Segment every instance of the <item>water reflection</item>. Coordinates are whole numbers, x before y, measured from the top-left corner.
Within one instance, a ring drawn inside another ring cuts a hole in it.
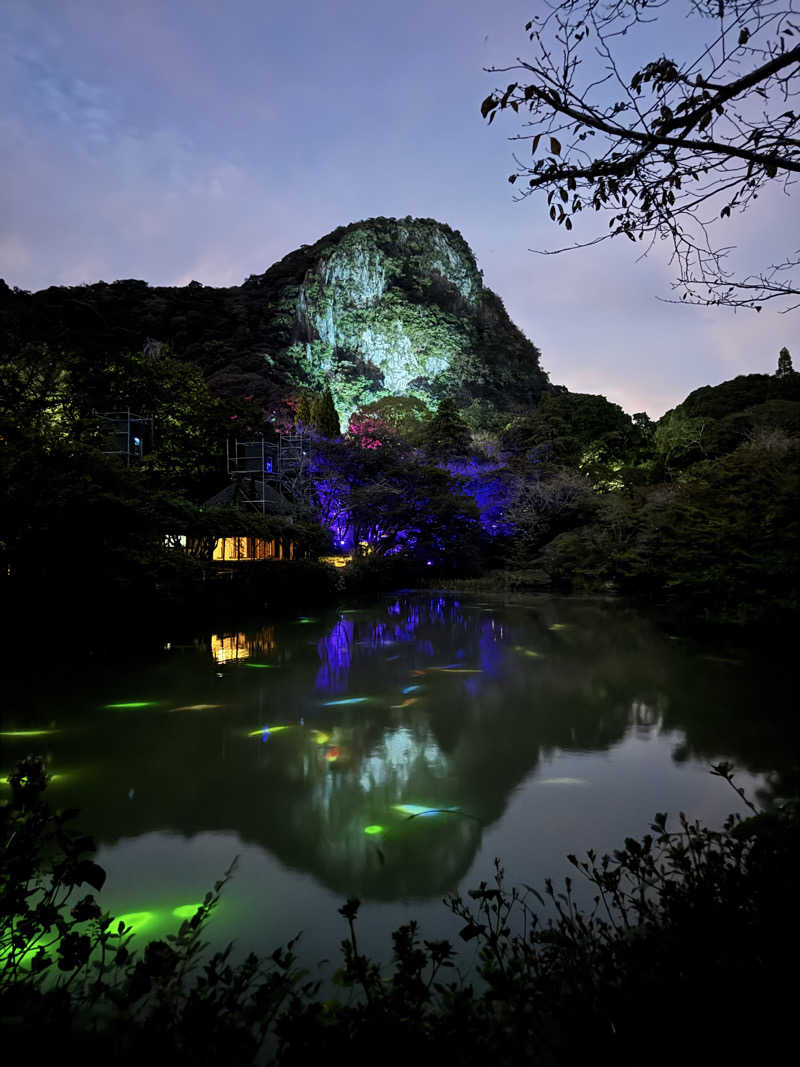
[[[438,896],[456,887],[469,868],[487,830],[500,822],[516,792],[527,782],[543,786],[533,794],[577,820],[594,785],[593,761],[611,761],[624,740],[646,741],[665,786],[662,808],[681,808],[675,767],[724,757],[783,783],[798,749],[798,729],[789,715],[783,679],[743,663],[735,668],[664,639],[637,615],[603,603],[532,600],[490,605],[452,596],[401,595],[369,609],[222,632],[146,661],[74,677],[69,697],[45,680],[18,686],[18,721],[2,723],[1,742],[27,731],[60,776],[58,804],[83,808],[85,825],[106,844],[164,829],[190,836],[206,831],[232,831],[336,892],[387,900]],[[584,760],[578,774],[546,772],[550,761],[567,752]],[[22,751],[3,745],[3,767]],[[143,699],[121,703],[115,695],[136,692]]]
[[[265,626],[254,632],[249,633],[216,633],[211,635],[210,640],[211,653],[218,665],[247,659],[253,656],[265,656],[274,651],[276,646],[274,626]]]

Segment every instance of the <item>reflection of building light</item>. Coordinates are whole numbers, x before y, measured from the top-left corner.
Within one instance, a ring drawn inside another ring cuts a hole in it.
[[[381,834],[384,829],[381,825],[375,824],[364,827],[364,833],[368,835],[374,835]]]
[[[242,633],[234,635],[222,635],[212,634],[211,639],[211,646],[212,654],[218,664],[248,658],[250,654],[246,636]]]
[[[247,659],[255,654],[266,654],[272,652],[276,646],[274,626],[265,626],[260,630],[249,635],[243,633],[231,634],[211,634],[211,653],[218,664],[228,662]],[[252,666],[272,667],[272,664],[252,664]]]

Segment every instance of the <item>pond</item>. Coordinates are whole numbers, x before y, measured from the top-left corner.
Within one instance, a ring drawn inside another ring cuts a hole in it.
[[[625,836],[645,833],[655,812],[685,813],[715,826],[743,804],[726,783],[708,773],[710,763],[724,758],[738,765],[737,780],[754,799],[779,795],[800,749],[800,732],[792,714],[789,667],[758,654],[712,650],[664,633],[633,610],[610,601],[409,592],[308,617],[266,621],[165,643],[157,654],[133,654],[98,663],[81,653],[90,641],[79,630],[62,638],[75,646],[70,664],[50,667],[44,651],[37,669],[8,679],[0,730],[0,770],[32,751],[45,755],[52,778],[51,802],[80,809],[79,827],[95,835],[108,880],[100,901],[113,915],[129,917],[141,935],[163,936],[239,858],[209,932],[214,942],[267,953],[302,929],[302,956],[311,963],[334,958],[345,928],[336,911],[348,895],[362,898],[361,947],[386,959],[392,928],[415,916],[427,937],[452,936],[456,928],[440,898],[492,878],[494,857],[502,858],[508,882],[534,884],[570,873],[565,853],[618,848]]]

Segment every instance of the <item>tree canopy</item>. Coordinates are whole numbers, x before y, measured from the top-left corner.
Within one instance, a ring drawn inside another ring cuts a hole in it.
[[[507,108],[526,117],[515,141],[530,143],[529,155],[515,154],[516,170],[509,178],[522,199],[539,192],[552,223],[570,232],[584,211],[604,220],[600,231],[560,251],[623,236],[649,251],[660,239],[669,242],[676,294],[689,303],[756,308],[771,300],[786,311],[800,306],[800,251],[792,243],[779,261],[760,264],[743,275],[733,269],[728,256],[733,249],[725,221],[748,210],[767,186],[777,184],[789,195],[800,172],[800,113],[794,109],[800,60],[800,23],[791,0],[690,0],[683,11],[676,0],[556,0],[526,25],[533,54],[493,73],[513,71],[518,79],[484,99],[481,114],[490,121]],[[681,40],[681,55],[660,51],[671,38]]]

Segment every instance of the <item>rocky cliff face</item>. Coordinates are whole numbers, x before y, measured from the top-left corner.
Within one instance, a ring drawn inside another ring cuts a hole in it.
[[[251,276],[242,286],[216,290],[193,282],[182,288],[152,288],[137,280],[49,290],[34,294],[0,291],[0,332],[7,343],[27,341],[96,346],[103,351],[142,346],[149,337],[168,343],[177,356],[199,363],[217,393],[255,395],[266,403],[295,387],[330,385],[342,418],[360,405],[386,395],[415,395],[433,407],[444,396],[454,396],[464,408],[476,401],[505,411],[533,405],[550,386],[539,364],[539,352],[510,321],[499,298],[485,287],[471,250],[458,232],[431,219],[399,219],[378,218],[351,224],[289,254],[263,274]]]
[[[511,324],[499,299],[484,286],[472,252],[459,233],[431,219],[370,219],[333,232],[313,246],[298,250],[263,275],[249,279],[245,286],[278,297],[277,315],[285,322],[294,315],[287,351],[313,384],[330,383],[337,406],[344,417],[360,405],[384,395],[413,395],[434,406],[443,395],[455,395],[464,406],[481,398],[501,408],[520,399],[530,405],[549,387],[535,347]]]

